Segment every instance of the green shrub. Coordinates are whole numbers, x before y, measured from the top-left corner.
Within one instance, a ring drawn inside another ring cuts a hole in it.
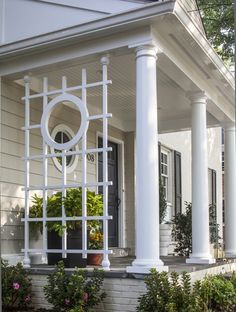
[[[194,292],[198,298],[199,304],[201,311],[208,311],[227,312],[236,311],[236,290],[232,282],[228,280],[222,275],[215,276],[208,276],[199,283],[198,281],[194,286]]]
[[[184,213],[179,213],[174,217],[172,221],[173,223],[173,227],[172,234],[176,242],[176,246],[174,250],[178,255],[183,256],[189,256],[192,250],[192,204],[190,203],[185,202],[185,204],[186,208]]]
[[[45,296],[50,304],[52,304],[54,309],[59,312],[63,311],[78,312],[83,312],[90,311],[90,309],[100,303],[105,297],[105,293],[100,291],[103,283],[103,271],[94,269],[92,277],[88,278],[86,271],[77,269],[70,275],[66,273],[64,268],[64,264],[61,260],[57,266],[54,272],[48,276],[48,280],[47,284],[44,288]]]
[[[32,297],[31,290],[31,281],[26,271],[20,263],[15,266],[10,266],[7,261],[1,260],[2,287],[2,305],[5,312],[14,310],[21,311],[26,310],[30,306]]]
[[[163,222],[166,215],[167,209],[167,202],[165,196],[165,191],[163,183],[161,179],[159,179],[159,223],[161,224]]]
[[[213,276],[208,276],[202,280],[196,282],[191,288],[190,275],[186,273],[179,274],[173,271],[169,276],[165,271],[160,273],[153,269],[150,274],[145,278],[145,282],[147,289],[147,293],[141,296],[138,300],[139,304],[136,311],[143,312],[231,312],[236,311],[236,278],[234,274],[230,279],[226,279],[223,275]]]
[[[145,278],[145,282],[147,289],[147,293],[143,295],[138,299],[139,305],[136,311],[143,312],[152,312],[156,311],[167,312],[175,312],[179,311],[184,312],[189,312],[193,311],[194,299],[191,290],[190,275],[184,272],[180,277],[177,272],[172,272],[169,277],[167,272],[163,272],[159,273],[155,269],[151,269],[151,274]]]
[[[188,257],[192,251],[192,202],[185,202],[185,213],[178,213],[172,220],[173,224],[172,231],[172,235],[176,242],[176,246],[174,250],[178,255]],[[209,236],[210,243],[215,244],[215,246],[219,246],[219,226],[216,222],[216,214],[214,205],[209,205],[209,228],[210,238]]]

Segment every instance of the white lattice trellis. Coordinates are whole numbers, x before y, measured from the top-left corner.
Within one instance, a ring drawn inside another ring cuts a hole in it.
[[[25,126],[22,128],[25,132],[25,154],[24,158],[25,164],[25,216],[22,220],[25,226],[24,231],[25,246],[24,247],[24,267],[30,267],[30,262],[29,253],[43,253],[45,263],[47,258],[47,253],[62,253],[63,257],[66,257],[67,253],[81,253],[85,259],[88,253],[103,253],[102,267],[109,271],[110,263],[108,256],[112,251],[108,249],[108,222],[112,217],[108,215],[108,186],[112,184],[108,179],[108,168],[107,153],[112,150],[108,146],[108,118],[112,117],[108,112],[108,92],[107,87],[111,82],[107,76],[107,67],[109,63],[108,57],[101,57],[102,73],[102,81],[91,83],[87,83],[86,69],[82,69],[82,84],[77,86],[67,87],[67,80],[65,76],[62,77],[62,88],[57,90],[48,91],[48,78],[43,78],[43,89],[42,93],[34,94],[30,95],[30,81],[29,77],[24,77],[25,87],[25,96],[22,98],[25,102]],[[79,111],[81,115],[81,121],[79,130],[70,141],[62,144],[56,143],[50,135],[48,128],[48,124],[51,113],[57,105],[65,100],[73,103]],[[77,188],[82,187],[82,216],[67,217],[62,204],[62,217],[48,217],[46,211],[48,190],[61,190],[62,196],[66,196],[66,190],[70,188]],[[67,249],[67,232],[64,231],[62,239],[62,249],[48,249],[47,244],[47,236],[46,221],[60,221],[65,226],[68,221],[77,221],[82,221],[82,249]],[[87,183],[87,153],[103,153],[103,182]],[[87,248],[87,220],[99,220],[103,222],[103,250],[92,250]],[[103,186],[103,216],[87,216],[87,189],[91,187],[98,187]],[[87,149],[87,129],[91,120],[102,120],[103,126],[103,148]],[[82,183],[67,183],[66,161],[66,157],[72,155],[82,155]],[[97,115],[89,116],[87,105],[87,88],[102,87],[102,115]],[[33,249],[29,247],[29,222],[43,222],[43,247],[40,249]],[[57,185],[48,185],[48,159],[61,156],[62,160],[61,182]],[[29,218],[30,196],[30,191],[42,191],[43,197],[43,214],[42,218]],[[30,155],[30,131],[34,129],[40,129],[43,137],[43,145],[42,154],[34,155]],[[43,112],[40,124],[30,124],[30,105],[31,99],[41,98],[43,102]],[[43,181],[42,185],[32,185],[30,177],[30,165],[32,160],[39,160],[43,162]],[[77,144],[82,139],[82,148],[71,151],[68,150],[73,146]],[[82,90],[82,99],[70,93],[78,90]],[[61,151],[59,152],[50,153],[48,146]],[[58,95],[50,101],[50,96]]]

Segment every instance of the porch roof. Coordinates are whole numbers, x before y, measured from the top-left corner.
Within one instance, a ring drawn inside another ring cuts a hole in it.
[[[225,122],[234,120],[235,103],[234,98],[234,77],[225,66],[195,22],[187,12],[182,0],[156,2],[124,12],[110,15],[104,18],[32,38],[0,46],[0,75],[8,76],[12,79],[19,79],[29,71],[38,78],[44,75],[50,76],[53,84],[57,87],[58,77],[65,74],[73,76],[83,66],[93,67],[100,55],[105,52],[111,53],[111,69],[113,84],[120,87],[109,92],[112,97],[109,103],[114,103],[113,111],[118,108],[123,114],[119,116],[117,111],[113,113],[117,120],[115,125],[124,130],[129,131],[133,130],[134,126],[128,117],[133,116],[135,107],[135,65],[132,51],[138,44],[151,44],[156,43],[160,50],[158,55],[159,79],[164,85],[171,87],[173,91],[170,95],[169,103],[175,99],[175,108],[178,109],[179,116],[169,113],[174,112],[172,104],[168,109],[168,93],[165,93],[165,106],[168,118],[162,108],[164,101],[160,101],[160,113],[163,124],[160,129],[162,132],[179,130],[189,128],[190,106],[186,98],[186,92],[191,91],[204,90],[210,100],[208,106],[209,126],[215,126]],[[119,124],[126,117],[129,127]],[[128,85],[127,78],[132,70]],[[167,119],[169,125],[165,128],[165,123]],[[116,94],[122,94],[124,99],[120,96]],[[160,87],[160,97],[162,92]]]

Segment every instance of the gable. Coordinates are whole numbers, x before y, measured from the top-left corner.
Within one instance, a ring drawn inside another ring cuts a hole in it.
[[[85,23],[105,17],[109,15],[135,8],[144,5],[140,3],[121,0],[101,0],[97,1],[91,0],[0,0],[0,43],[8,43],[32,37]]]

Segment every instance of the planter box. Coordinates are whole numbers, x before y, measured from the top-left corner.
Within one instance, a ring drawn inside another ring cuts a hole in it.
[[[65,267],[70,268],[74,268],[75,266],[83,268],[86,267],[87,262],[86,259],[82,259],[82,254],[72,254],[68,253],[66,258],[62,258],[62,254],[60,253],[48,253],[48,265],[54,265],[58,263],[56,262],[63,260],[65,264]],[[82,233],[81,229],[78,229],[74,230],[68,230],[67,237],[67,248],[70,249],[82,249]],[[48,232],[48,249],[61,249],[62,247],[62,237],[60,236],[55,232]]]
[[[160,224],[160,256],[167,256],[168,254],[169,244],[170,246],[171,240],[171,225],[169,224]]]

